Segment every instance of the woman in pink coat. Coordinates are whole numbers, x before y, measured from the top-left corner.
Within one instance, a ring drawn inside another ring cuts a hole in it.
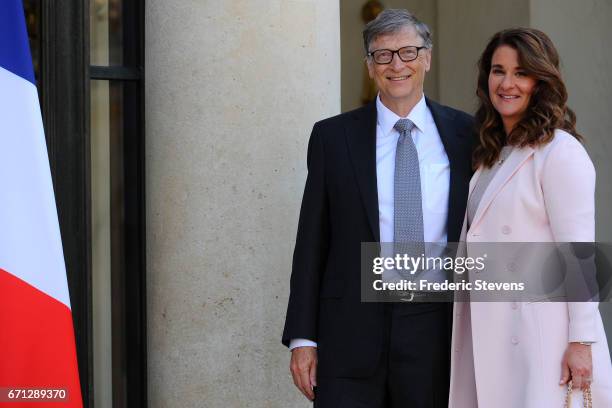
[[[559,59],[555,47],[545,34],[535,29],[521,28],[501,31],[491,39],[480,59],[477,95],[481,102],[475,119],[479,128],[479,141],[474,156],[475,173],[471,181],[467,212],[461,240],[466,242],[468,257],[471,244],[483,242],[593,242],[595,237],[594,207],[595,171],[575,128],[575,115],[566,105],[567,93],[559,71]],[[453,408],[562,408],[570,379],[573,384],[573,406],[582,406],[582,400],[589,397],[585,390],[590,387],[594,407],[612,407],[612,370],[607,343],[597,302],[468,302],[456,303],[453,324],[451,384],[449,406]]]

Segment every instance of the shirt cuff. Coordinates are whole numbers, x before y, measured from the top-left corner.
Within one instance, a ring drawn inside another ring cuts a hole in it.
[[[313,341],[306,339],[296,338],[298,339],[292,339],[290,340],[289,349],[290,351],[298,347],[303,347],[308,346],[313,347],[317,347],[317,343]]]

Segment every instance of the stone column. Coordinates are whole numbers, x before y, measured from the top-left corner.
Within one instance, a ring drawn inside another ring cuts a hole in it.
[[[340,112],[339,5],[327,0],[287,0],[169,1],[153,0],[146,3],[146,92],[148,364],[149,403],[151,407],[302,407],[310,406],[294,387],[288,371],[289,353],[280,343],[284,319],[298,213],[306,172],[306,145],[314,121]]]

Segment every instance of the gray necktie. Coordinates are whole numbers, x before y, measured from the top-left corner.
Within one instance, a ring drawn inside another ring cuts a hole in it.
[[[396,254],[406,254],[413,257],[420,257],[424,252],[424,242],[422,201],[418,152],[410,134],[415,125],[410,119],[399,119],[394,127],[400,134],[397,144],[395,163],[394,188],[394,238]]]

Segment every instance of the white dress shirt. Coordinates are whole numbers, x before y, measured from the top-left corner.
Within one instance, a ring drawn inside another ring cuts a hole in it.
[[[429,108],[423,95],[407,116],[416,126],[411,133],[419,157],[424,235],[424,242],[432,242],[447,243],[447,224],[450,172],[449,161],[443,144]],[[394,189],[395,157],[397,144],[400,134],[394,127],[395,123],[402,118],[383,105],[379,95],[376,100],[377,117],[376,138],[376,163],[379,215],[380,242],[394,242]],[[305,339],[291,339],[290,344],[290,350],[297,347],[308,346],[316,347],[318,343]]]

